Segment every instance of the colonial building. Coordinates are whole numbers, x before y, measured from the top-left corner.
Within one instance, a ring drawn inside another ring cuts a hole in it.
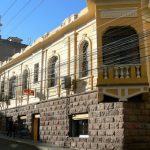
[[[15,54],[10,59],[3,62],[0,68],[0,81],[1,101],[0,106],[1,112],[0,125],[1,131],[5,130],[9,117],[15,121],[17,120],[32,137],[35,140],[39,140],[60,146],[66,146],[82,150],[128,150],[133,149],[147,150],[150,146],[150,104],[149,100],[150,68],[149,58],[150,46],[149,40],[150,40],[149,30],[150,26],[150,12],[148,0],[91,0],[87,0],[87,7],[77,14],[73,14],[62,23],[59,27],[37,39],[33,44],[25,48],[25,50]]]

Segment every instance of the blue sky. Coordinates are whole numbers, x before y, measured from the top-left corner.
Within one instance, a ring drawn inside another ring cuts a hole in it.
[[[33,41],[47,32],[49,32],[61,24],[65,18],[69,17],[71,14],[80,12],[85,6],[86,8],[86,0],[0,0],[0,9],[1,21],[3,25],[1,28],[1,34],[2,38],[7,38],[11,36],[15,36],[19,37],[23,39],[23,43],[29,44]]]

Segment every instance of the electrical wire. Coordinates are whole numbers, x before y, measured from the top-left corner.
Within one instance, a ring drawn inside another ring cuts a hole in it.
[[[110,21],[111,24],[113,22],[123,17],[125,17],[126,15],[129,15],[133,13],[132,11],[122,16],[117,18],[117,19],[114,19],[113,21]],[[140,8],[138,8],[138,10],[137,11],[141,11],[148,7],[146,5]],[[21,26],[18,24],[18,26],[15,28],[15,30],[13,30],[14,32],[19,27]],[[102,26],[101,25],[97,27],[97,29]],[[107,23],[103,24],[106,25]],[[25,20],[25,17],[24,20]],[[28,15],[27,15],[28,16]],[[109,22],[108,23],[109,23]]]
[[[8,8],[6,9],[2,15],[2,17],[5,17],[11,9],[16,3],[18,0],[16,0],[12,1],[12,2]]]
[[[12,32],[17,30],[26,20],[30,18],[33,13],[38,9],[45,0],[41,0],[30,12],[29,10],[29,14],[28,12],[24,18],[23,16],[23,19],[9,32],[12,33]]]
[[[31,1],[32,0],[28,0],[17,12],[7,23],[5,26],[4,30],[9,26],[11,22],[13,22],[18,15],[28,6]]]

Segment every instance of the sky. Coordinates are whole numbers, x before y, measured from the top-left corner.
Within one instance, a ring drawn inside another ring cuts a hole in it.
[[[86,0],[0,0],[0,7],[1,23],[2,25],[0,29],[1,29],[0,35],[1,35],[3,39],[7,39],[9,37],[18,37],[24,40],[23,41],[22,43],[29,44],[30,44],[39,37],[43,35],[47,32],[51,31],[61,24],[65,19],[73,14],[78,13],[84,8],[86,7]]]

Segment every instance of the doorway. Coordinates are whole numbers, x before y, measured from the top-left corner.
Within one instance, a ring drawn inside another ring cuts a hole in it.
[[[3,120],[2,119],[4,118],[0,117],[0,131],[2,131],[2,126]]]
[[[25,138],[29,137],[30,134],[29,133],[27,122],[27,116],[23,115],[25,116],[18,116],[18,125],[19,137],[27,137]]]
[[[40,114],[33,114],[32,121],[32,136],[34,140],[34,142],[35,142],[39,141],[40,137],[39,135],[40,121]]]
[[[12,117],[7,117],[5,118],[6,120],[5,124],[6,122],[5,126],[5,130],[8,131],[9,125],[9,121],[12,120]]]

